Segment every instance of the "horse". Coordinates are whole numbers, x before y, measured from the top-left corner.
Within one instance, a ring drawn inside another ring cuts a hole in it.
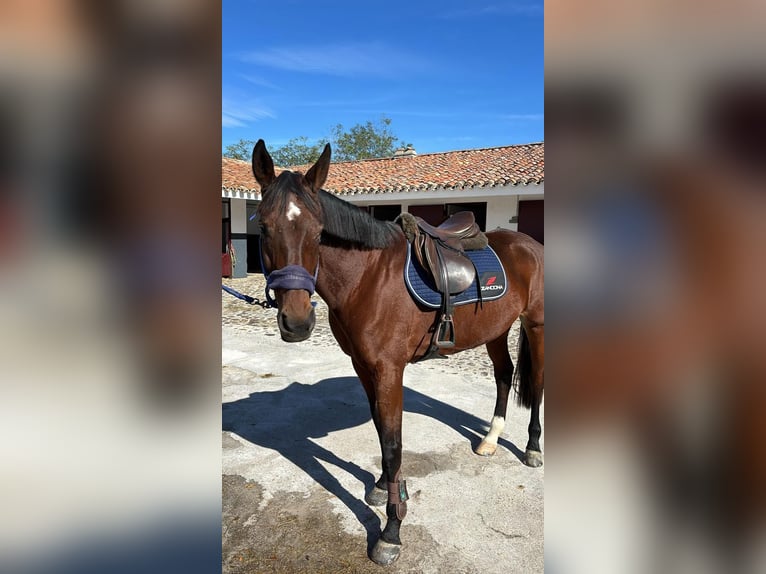
[[[307,340],[315,326],[315,313],[310,298],[315,290],[327,304],[331,331],[343,351],[351,358],[354,369],[366,393],[382,454],[382,474],[365,498],[367,504],[386,507],[387,523],[369,556],[374,562],[387,566],[399,557],[401,550],[400,528],[407,511],[407,485],[401,474],[402,448],[403,373],[407,364],[421,360],[428,353],[436,323],[436,311],[419,306],[408,293],[403,277],[408,244],[403,230],[395,223],[378,221],[365,212],[322,189],[330,169],[331,149],[329,143],[306,173],[285,170],[276,176],[273,161],[262,139],[253,147],[252,172],[261,189],[262,200],[258,208],[261,229],[261,258],[267,277],[267,292],[273,290],[281,339],[289,343]],[[542,430],[538,414],[543,394],[544,346],[544,251],[542,245],[523,233],[500,229],[486,233],[490,245],[500,258],[507,277],[508,292],[498,300],[454,308],[455,347],[442,349],[444,356],[484,344],[493,364],[497,393],[495,408],[488,432],[474,452],[487,457],[495,453],[499,436],[503,430],[510,390],[515,389],[519,405],[530,409],[529,438],[523,462],[533,468],[544,463],[539,443]],[[509,354],[507,338],[512,325],[520,316],[522,325],[516,370]]]

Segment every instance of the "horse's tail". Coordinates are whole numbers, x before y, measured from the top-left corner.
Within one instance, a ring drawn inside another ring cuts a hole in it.
[[[532,361],[530,344],[523,324],[520,328],[520,333],[518,347],[518,356],[513,378],[513,387],[517,395],[517,399],[518,405],[527,408],[532,408],[534,400],[534,382],[532,374]]]

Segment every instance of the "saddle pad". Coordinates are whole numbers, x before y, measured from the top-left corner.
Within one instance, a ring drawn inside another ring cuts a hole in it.
[[[464,252],[473,262],[477,269],[477,277],[467,289],[461,293],[452,297],[453,304],[457,306],[478,302],[477,278],[482,290],[482,301],[490,301],[498,299],[506,293],[507,283],[505,272],[495,252],[489,246],[480,250],[468,251]],[[436,289],[430,274],[421,267],[417,260],[412,254],[412,245],[408,244],[404,276],[405,284],[415,301],[427,307],[437,309],[441,306],[442,296]]]

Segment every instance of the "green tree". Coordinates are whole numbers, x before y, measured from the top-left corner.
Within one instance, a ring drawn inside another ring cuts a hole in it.
[[[392,156],[396,148],[404,145],[391,130],[392,119],[383,116],[376,122],[368,121],[363,124],[357,124],[346,130],[341,123],[331,128],[331,138],[321,139],[313,143],[305,136],[292,138],[286,144],[271,151],[272,158],[277,166],[286,167],[310,164],[316,161],[328,140],[332,146],[332,161],[349,161]],[[250,161],[255,141],[243,139],[236,143],[227,145],[223,157]]]
[[[275,165],[285,167],[303,165],[313,163],[318,159],[326,143],[324,140],[320,140],[314,144],[309,143],[308,137],[300,136],[289,140],[286,144],[270,152]]]
[[[241,160],[250,161],[252,156],[252,151],[256,141],[242,139],[235,143],[227,145],[223,154],[223,157]]]
[[[308,137],[303,136],[292,139],[282,146],[270,151],[275,165],[284,167],[308,164],[317,161],[326,142],[321,140],[313,144],[309,143]],[[253,148],[256,142],[252,140],[241,139],[237,142],[226,146],[223,157],[247,161],[251,161]]]
[[[364,124],[357,124],[346,131],[341,124],[337,124],[332,130],[333,157],[335,161],[350,161],[364,159],[387,157],[392,156],[397,145],[398,138],[390,129],[392,120],[383,116],[375,123],[368,121]]]

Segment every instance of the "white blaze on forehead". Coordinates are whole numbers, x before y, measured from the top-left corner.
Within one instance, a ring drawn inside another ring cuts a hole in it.
[[[301,214],[301,210],[295,203],[291,201],[288,206],[288,208],[286,212],[286,216],[289,221],[293,221],[295,218]]]

